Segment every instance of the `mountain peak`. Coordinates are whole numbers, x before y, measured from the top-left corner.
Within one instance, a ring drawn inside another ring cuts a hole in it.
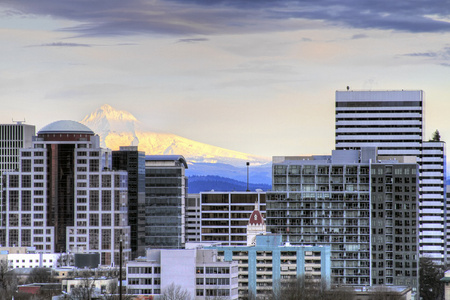
[[[88,115],[81,121],[83,124],[88,123],[96,122],[96,120],[102,119],[106,119],[110,121],[114,120],[138,122],[136,118],[130,113],[126,111],[118,110],[114,108],[108,104],[104,104],[92,113]]]
[[[247,161],[253,164],[263,164],[269,162],[270,159],[221,148],[195,141],[172,134],[143,131],[139,121],[129,112],[117,110],[106,103],[95,111],[84,118],[81,123],[87,126],[100,136],[101,146],[110,148],[114,150],[119,149],[120,146],[126,146],[130,145],[137,146],[148,154],[178,154],[182,155],[191,162],[216,162],[240,165]]]

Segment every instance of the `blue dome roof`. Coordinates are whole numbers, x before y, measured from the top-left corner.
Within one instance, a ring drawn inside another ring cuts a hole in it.
[[[90,134],[94,134],[94,133],[91,129],[84,125],[78,122],[69,120],[59,120],[61,121],[56,121],[45,126],[40,130],[39,130],[38,134],[63,133],[69,133]]]

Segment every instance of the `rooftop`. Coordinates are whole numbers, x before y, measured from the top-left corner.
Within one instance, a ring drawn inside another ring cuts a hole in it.
[[[45,126],[37,133],[40,134],[53,134],[58,133],[56,134],[64,133],[87,134],[94,134],[94,133],[91,129],[84,125],[78,122],[69,120],[59,120],[61,121],[56,121]]]

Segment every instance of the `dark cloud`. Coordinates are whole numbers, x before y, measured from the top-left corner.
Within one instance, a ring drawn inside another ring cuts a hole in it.
[[[420,58],[432,61],[437,63],[443,66],[448,66],[450,63],[450,47],[444,47],[444,48],[438,51],[433,51],[416,53],[412,53],[404,54],[403,56],[413,57],[416,58]]]
[[[178,42],[183,43],[194,43],[207,41],[210,39],[204,38],[187,38],[183,39],[179,39]]]
[[[53,43],[48,43],[39,45],[37,46],[46,47],[90,47],[92,46],[88,44],[72,43],[55,42]]]
[[[202,0],[156,0],[152,1],[140,0],[87,0],[71,1],[49,0],[2,0],[3,15],[20,14],[26,16],[30,14],[47,16],[78,21],[78,26],[61,29],[78,35],[89,36],[128,35],[147,33],[166,34],[188,36],[248,32],[301,29],[291,21],[296,19],[322,21],[332,25],[364,29],[375,29],[411,32],[450,32],[450,23],[440,20],[450,15],[450,0],[438,0],[431,2],[419,0],[404,0],[400,1],[384,0],[372,1],[350,0]]]
[[[360,39],[367,38],[368,36],[364,34],[356,34],[352,36],[352,39]]]

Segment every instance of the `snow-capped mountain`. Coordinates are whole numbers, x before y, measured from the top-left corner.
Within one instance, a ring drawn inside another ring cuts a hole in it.
[[[105,104],[92,113],[87,116],[80,122],[87,126],[100,136],[102,147],[107,147],[114,150],[118,150],[120,146],[139,146],[139,151],[144,151],[148,155],[176,154],[183,155],[190,164],[201,163],[219,163],[245,167],[245,162],[249,162],[254,166],[270,163],[270,158],[260,156],[256,156],[222,148],[191,140],[174,134],[166,133],[149,132],[142,130],[141,124],[131,113],[124,111],[116,110],[109,105]]]

